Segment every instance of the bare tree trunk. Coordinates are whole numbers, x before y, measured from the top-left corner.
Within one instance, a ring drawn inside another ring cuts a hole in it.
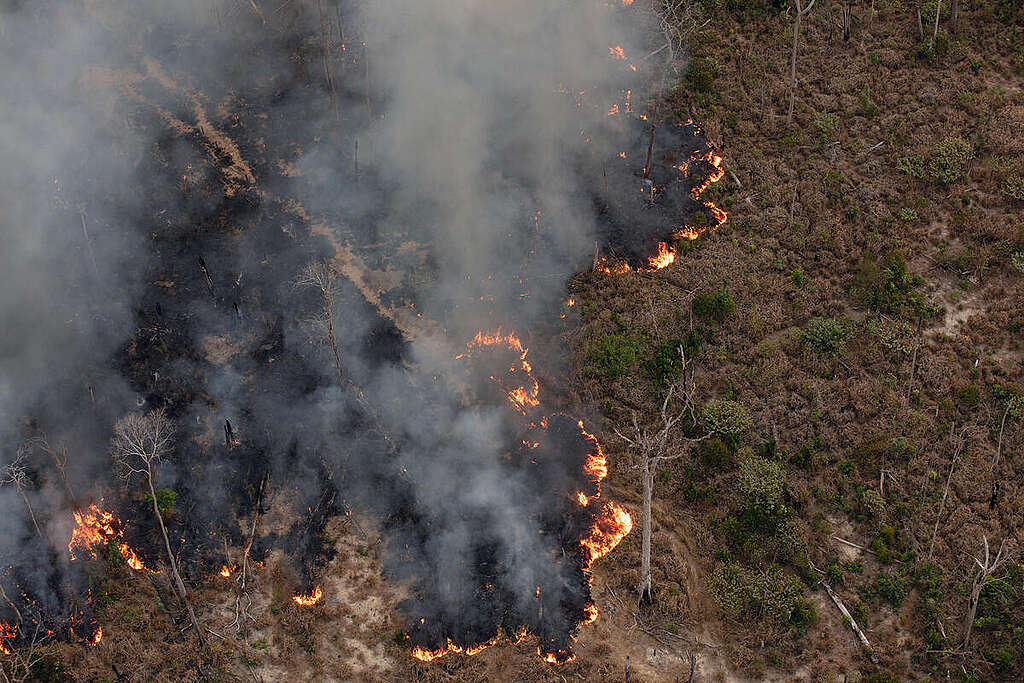
[[[909,409],[912,394],[913,382],[916,369],[916,361],[919,345],[921,329],[924,317],[919,315],[919,319],[915,339],[915,345],[912,358],[912,363],[908,380],[908,386],[902,421],[901,436],[905,436],[906,432]]]
[[[991,558],[987,538],[983,535],[983,560],[973,556],[972,558],[979,569],[973,581],[964,628],[964,634],[962,650],[966,651],[969,644],[979,602],[981,592],[985,584],[986,579],[995,573],[1003,564],[1006,560],[1003,555],[1005,540],[1000,545],[995,558]]]
[[[332,350],[336,368],[339,378],[339,382],[344,383],[344,375],[337,346],[333,323],[332,303],[329,289],[324,287],[323,292],[325,314],[328,328],[328,332],[329,342]]]
[[[959,0],[951,0],[951,6],[950,29],[951,33],[956,33],[957,29],[958,18],[959,12]]]
[[[204,644],[203,634],[193,608],[189,602],[186,588],[181,578],[175,557],[170,545],[166,529],[157,502],[156,492],[153,485],[152,470],[148,468],[146,478],[153,504],[153,508],[165,545],[174,581],[175,589],[186,608],[200,644]]]
[[[653,598],[651,574],[651,515],[653,480],[653,474],[651,470],[649,457],[644,453],[641,465],[642,489],[643,493],[642,516],[641,578],[638,588],[638,607],[645,607],[653,604]]]
[[[997,444],[997,452],[996,452],[993,464],[993,469],[997,466],[1000,459],[1001,451],[1001,447],[1006,420],[1012,406],[1012,401],[1008,401],[1007,406],[1002,417],[1000,427]]]
[[[937,0],[937,4],[936,11],[933,34],[929,47],[934,47],[935,43],[937,39],[937,33],[938,29],[940,12],[941,8],[941,0]]]
[[[797,85],[796,66],[799,30],[802,13],[800,10],[800,0],[796,0],[797,4],[797,15],[794,23],[792,49],[791,59],[790,98],[787,117],[787,126],[791,125],[795,106],[796,89]]]
[[[19,492],[21,495],[30,514],[31,519],[36,532],[41,538],[43,535],[38,524],[35,516],[34,511],[28,498],[25,492],[20,488],[18,488]]]
[[[923,22],[921,12],[919,7],[917,10],[917,21],[919,32],[919,39],[923,41],[924,36],[923,29]]]

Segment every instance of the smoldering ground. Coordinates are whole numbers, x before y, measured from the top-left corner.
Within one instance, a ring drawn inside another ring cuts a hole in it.
[[[176,447],[159,472],[159,484],[179,494],[170,532],[184,539],[185,576],[195,579],[223,560],[223,540],[242,544],[240,520],[260,513],[272,491],[292,491],[297,520],[288,534],[262,536],[253,553],[282,547],[308,588],[332,553],[319,534],[327,517],[350,504],[373,515],[386,535],[386,572],[413,588],[406,606],[416,645],[471,644],[527,625],[551,652],[566,647],[590,595],[578,542],[588,518],[569,503],[576,490],[594,485],[581,466],[592,446],[558,417],[538,456],[526,457],[519,444],[550,406],[520,411],[476,379],[477,363],[454,360],[477,330],[515,327],[524,334],[555,314],[566,280],[615,224],[622,246],[648,240],[646,230],[673,230],[678,208],[650,204],[636,236],[625,231],[632,205],[611,195],[636,184],[641,147],[634,123],[609,120],[606,101],[620,96],[630,71],[607,51],[636,39],[632,13],[601,2],[398,0],[386,2],[287,2],[274,9],[241,3],[59,1],[3,4],[0,122],[1,240],[0,430],[7,464],[23,452],[28,484],[0,489],[5,532],[0,551],[10,595],[24,590],[40,607],[36,619],[61,620],[80,584],[67,552],[72,510],[104,497],[130,521],[128,536],[150,564],[160,557],[143,498],[112,478],[107,445],[114,420],[125,412],[162,407],[177,421]],[[319,261],[333,266],[329,301],[299,281],[304,268]],[[342,372],[324,331],[329,317]],[[66,477],[52,452],[67,448]],[[630,163],[608,167],[629,146]],[[555,374],[560,360],[540,359]],[[236,439],[221,436],[226,419]]]

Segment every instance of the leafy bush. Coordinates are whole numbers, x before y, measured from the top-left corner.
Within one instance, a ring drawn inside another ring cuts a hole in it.
[[[820,140],[826,142],[834,140],[838,132],[840,124],[840,120],[838,114],[827,112],[823,112],[815,115],[813,122],[818,131]]]
[[[725,287],[713,293],[696,295],[692,303],[692,310],[699,318],[712,319],[718,322],[724,322],[735,311],[735,302],[730,292]]]
[[[721,439],[713,438],[702,443],[700,450],[701,463],[709,470],[717,470],[724,469],[730,465],[732,460],[730,449]]]
[[[957,401],[962,407],[969,408],[974,408],[980,405],[981,395],[981,389],[976,385],[966,385],[956,389],[956,397]]]
[[[613,334],[602,337],[594,343],[589,352],[589,364],[587,368],[587,373],[608,381],[614,380],[628,373],[635,362],[641,345],[638,340],[630,336],[619,334]]]
[[[863,305],[875,310],[892,315],[898,315],[908,302],[916,306],[924,304],[919,294],[913,290],[923,282],[920,278],[908,274],[906,261],[901,254],[893,252],[880,259],[874,253],[867,251],[850,286],[851,294]]]
[[[670,386],[679,376],[682,368],[682,361],[679,351],[680,346],[684,346],[682,340],[673,338],[655,347],[650,357],[643,364],[644,373],[656,386],[666,388]]]
[[[777,625],[806,624],[816,616],[803,598],[802,589],[798,581],[784,573],[778,566],[772,566],[765,572],[749,569],[732,562],[717,565],[709,577],[709,589],[712,597],[726,615],[733,619],[745,617],[770,620]]]
[[[719,74],[719,68],[717,63],[712,57],[702,56],[695,56],[689,62],[686,73],[686,81],[689,87],[694,91],[700,93],[711,93],[714,89],[714,81]]]
[[[701,416],[704,427],[711,434],[718,434],[735,440],[752,426],[752,420],[744,406],[736,401],[724,399],[716,399],[706,404],[701,412]]]
[[[876,577],[874,588],[875,593],[888,602],[896,609],[901,605],[907,594],[907,589],[906,580],[897,574],[881,574]]]
[[[746,458],[740,465],[739,482],[739,490],[745,501],[744,515],[751,527],[763,530],[774,528],[785,515],[784,499],[786,484],[785,472],[780,464],[757,456]]]
[[[919,156],[905,156],[897,160],[896,166],[898,170],[914,178],[920,179],[925,176],[925,167],[924,160]]]
[[[1018,175],[1011,175],[1004,180],[1003,189],[1003,193],[1007,196],[1020,201],[1024,201],[1024,176]]]
[[[1016,270],[1021,273],[1024,273],[1024,251],[1018,251],[1011,255],[1011,263]]]
[[[949,185],[965,177],[967,165],[974,156],[972,144],[960,137],[947,137],[936,146],[929,164],[930,175],[941,185]]]
[[[157,508],[161,515],[168,518],[172,513],[176,500],[177,494],[172,490],[164,488],[156,490],[156,500]],[[153,496],[146,493],[146,500],[151,506],[153,502]]]
[[[830,318],[815,318],[809,322],[803,331],[801,337],[802,341],[820,356],[833,356],[839,353],[844,348],[848,333],[842,321]]]
[[[795,269],[792,273],[792,280],[796,286],[801,287],[808,282],[808,277],[802,269]]]
[[[900,209],[899,214],[898,214],[901,221],[908,222],[912,222],[917,221],[919,217],[916,210],[911,208],[904,207]]]

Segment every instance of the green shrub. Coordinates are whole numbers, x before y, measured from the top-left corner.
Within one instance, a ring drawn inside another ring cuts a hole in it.
[[[690,61],[687,67],[686,76],[686,81],[690,89],[699,93],[711,93],[714,89],[714,81],[717,77],[719,73],[719,68],[717,63],[712,57],[702,56],[694,56]]]
[[[925,167],[924,160],[919,156],[905,156],[897,160],[896,166],[898,170],[914,178],[921,179],[925,177]]]
[[[831,141],[835,139],[839,130],[840,122],[839,116],[834,113],[823,112],[815,115],[813,122],[819,134],[819,139],[823,142]]]
[[[716,292],[696,295],[692,303],[692,309],[695,315],[701,318],[712,319],[720,323],[725,321],[735,311],[735,302],[730,292],[724,287]]]
[[[752,420],[744,406],[740,402],[724,399],[715,399],[706,404],[701,412],[702,423],[708,433],[721,435],[736,440],[747,430],[752,426]]]
[[[949,137],[944,139],[936,146],[929,164],[930,175],[941,185],[949,185],[965,177],[967,165],[974,156],[972,144],[960,137]]]
[[[709,590],[712,597],[726,615],[735,619],[746,617],[760,620],[765,619],[780,625],[790,625],[799,622],[807,623],[816,616],[803,599],[803,591],[799,582],[776,566],[772,566],[766,571],[748,569],[732,562],[717,565],[709,577]]]
[[[868,250],[862,259],[857,272],[850,286],[850,293],[863,305],[875,310],[892,315],[898,315],[907,303],[918,305],[920,296],[913,290],[922,283],[921,279],[908,273],[906,261],[901,254],[894,252],[880,258]]]
[[[956,389],[956,397],[957,401],[962,407],[969,408],[974,408],[980,406],[981,394],[981,389],[976,385],[966,385]]]
[[[635,362],[640,348],[640,342],[636,338],[621,334],[612,334],[600,338],[594,343],[589,351],[587,373],[607,381],[614,380],[628,373]]]
[[[680,346],[683,346],[683,341],[677,338],[673,338],[655,347],[650,357],[643,364],[644,374],[658,387],[667,388],[679,377],[682,367],[682,361],[679,351]]]
[[[805,285],[808,281],[808,277],[802,269],[795,269],[792,273],[792,280],[796,286],[801,287]]]
[[[898,214],[901,221],[906,222],[914,222],[920,219],[915,209],[905,207],[905,208],[900,209],[899,214]]]
[[[874,588],[875,593],[895,608],[899,608],[906,596],[907,592],[906,580],[897,574],[881,574],[876,577]]]
[[[1014,268],[1020,273],[1024,274],[1024,251],[1019,251],[1011,254],[1011,263]]]
[[[727,445],[719,438],[713,438],[703,442],[700,449],[700,455],[701,461],[705,468],[709,470],[720,470],[725,469],[731,465],[732,459],[731,452]]]
[[[1024,201],[1024,176],[1018,175],[1011,175],[1004,180],[1003,189],[1003,193],[1007,196],[1020,201]]]
[[[156,490],[156,502],[158,510],[163,517],[168,517],[173,513],[173,509],[176,502],[177,493],[172,490],[164,488]],[[153,502],[153,496],[146,493],[146,500],[151,506]]]
[[[738,488],[744,500],[744,514],[749,526],[761,530],[772,530],[786,514],[784,499],[786,484],[786,476],[781,464],[756,456],[745,459],[740,466]]]
[[[842,321],[829,318],[815,318],[809,322],[803,331],[801,337],[802,341],[820,356],[835,356],[843,350],[848,334],[847,330]]]

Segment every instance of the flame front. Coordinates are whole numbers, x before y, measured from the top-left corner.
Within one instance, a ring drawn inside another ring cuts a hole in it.
[[[87,510],[72,512],[76,522],[68,546],[71,560],[77,560],[76,549],[83,550],[93,559],[97,559],[96,546],[114,543],[130,568],[136,571],[147,569],[136,553],[127,543],[123,542],[124,530],[123,525],[112,512],[103,511],[97,504],[91,504]]]
[[[323,592],[321,586],[317,585],[312,592],[308,595],[299,594],[292,597],[293,600],[296,604],[304,606],[310,606],[319,602],[323,596]]]
[[[92,637],[87,643],[90,646],[94,646],[98,645],[102,638],[102,627],[98,626],[95,632]]]
[[[580,541],[582,571],[589,585],[592,563],[612,550],[631,531],[633,523],[629,513],[619,506],[601,499],[600,483],[608,474],[607,460],[601,445],[594,435],[585,430],[583,420],[577,420],[576,425],[589,446],[582,469],[584,474],[592,479],[593,496],[578,490],[572,499],[582,507],[592,507],[596,512],[591,526]],[[508,368],[510,373],[521,371],[528,377],[532,391],[521,386],[508,392],[512,405],[525,415],[525,406],[539,406],[539,385],[526,358],[528,350],[514,332],[504,333],[499,329],[492,333],[481,331],[467,344],[468,352],[455,357],[464,358],[477,348],[503,346],[519,354],[519,367]],[[474,655],[498,643],[504,638],[516,645],[531,635],[523,625],[515,633],[507,634],[501,630],[489,640],[477,644],[461,645],[446,637],[444,644],[433,649],[420,646],[414,646],[410,654],[421,662],[430,662],[452,652]],[[561,664],[576,659],[571,649],[546,650],[542,644],[537,647],[538,655],[551,664]],[[580,626],[594,622],[598,617],[598,607],[589,601],[584,607],[578,622]],[[546,414],[528,423],[529,428],[547,430],[550,422]],[[530,452],[542,445],[533,439],[522,439],[521,444]],[[541,597],[541,586],[537,585],[533,596],[539,601]],[[570,297],[565,306],[575,306],[575,299]],[[575,638],[571,632],[568,637],[574,642]],[[426,622],[421,618],[419,622],[421,626]],[[499,382],[492,375],[492,381]]]

